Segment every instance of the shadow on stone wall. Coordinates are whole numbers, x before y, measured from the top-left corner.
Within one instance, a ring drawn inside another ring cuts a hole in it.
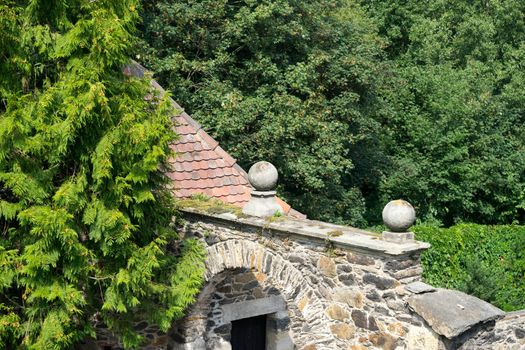
[[[224,270],[210,279],[201,292],[196,303],[192,307],[186,317],[175,323],[169,335],[173,341],[172,349],[187,349],[191,348],[206,349],[231,349],[230,342],[232,321],[244,319],[267,314],[266,339],[268,349],[292,349],[294,345],[289,333],[291,327],[300,327],[302,322],[295,317],[294,306],[288,307],[285,299],[279,290],[270,282],[265,274],[243,268]]]

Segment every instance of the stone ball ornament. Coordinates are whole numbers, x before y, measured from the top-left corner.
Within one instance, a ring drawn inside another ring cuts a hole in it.
[[[413,207],[410,203],[404,200],[398,199],[399,200],[394,200],[387,203],[382,212],[382,218],[385,226],[392,232],[407,232],[410,227],[414,224],[416,217],[415,209]]]
[[[278,178],[278,174],[277,170],[274,165],[266,161],[260,161],[251,166],[248,173],[248,178],[252,186],[258,191],[269,191],[274,190],[277,184]]]

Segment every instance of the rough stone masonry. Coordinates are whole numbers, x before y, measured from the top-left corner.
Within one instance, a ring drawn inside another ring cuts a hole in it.
[[[333,349],[357,350],[370,349],[499,349],[525,349],[525,313],[505,314],[500,310],[474,297],[455,291],[434,288],[421,282],[420,254],[427,248],[428,244],[411,240],[399,243],[386,241],[379,235],[349,227],[308,220],[279,217],[263,218],[238,216],[233,213],[209,213],[188,208],[183,211],[186,223],[179,230],[186,235],[199,237],[207,246],[207,264],[206,283],[186,317],[176,322],[168,334],[162,334],[153,325],[137,324],[137,329],[143,332],[149,341],[142,349],[231,349],[230,341],[231,321],[267,314],[267,349],[295,349],[310,350]],[[101,326],[96,341],[99,349],[120,349],[118,341]]]
[[[265,219],[259,218],[236,218],[231,214],[205,214],[187,210],[186,214],[187,222],[185,229],[186,234],[201,237],[207,242],[208,261],[207,284],[189,315],[178,323],[172,338],[179,344],[173,348],[188,349],[228,349],[231,319],[225,316],[225,306],[242,302],[246,317],[258,315],[256,309],[251,315],[249,309],[259,306],[256,302],[273,296],[282,304],[281,309],[268,311],[281,314],[276,323],[282,338],[288,337],[278,349],[354,349],[373,348],[392,349],[410,343],[415,350],[420,343],[426,349],[438,348],[438,338],[423,322],[420,317],[410,312],[405,303],[410,293],[404,288],[405,284],[420,280],[421,270],[419,255],[428,245],[417,241],[399,244],[382,241],[379,236],[351,228],[313,221],[284,218]]]
[[[498,336],[486,336],[494,329],[495,321],[505,315],[500,310],[478,299],[459,292],[433,288],[421,282],[420,254],[429,245],[415,241],[399,243],[383,241],[381,236],[352,228],[314,221],[285,218],[238,218],[233,213],[209,214],[188,209],[185,213],[186,221],[184,233],[202,238],[206,243],[208,252],[206,286],[186,318],[178,322],[171,335],[173,349],[228,349],[232,317],[229,313],[232,305],[242,303],[243,314],[237,315],[242,318],[255,316],[265,311],[261,305],[268,301],[276,305],[265,310],[275,317],[266,332],[280,336],[272,349],[455,349],[521,348],[525,343],[518,328],[525,323],[525,318],[516,317]],[[485,332],[485,340],[475,337]]]
[[[145,336],[144,349],[201,350],[232,350],[232,328],[234,323],[265,315],[264,335],[266,350],[312,350],[335,349],[355,350],[372,349],[394,350],[491,349],[525,349],[525,312],[508,314],[477,298],[457,291],[433,288],[421,281],[420,254],[430,245],[414,240],[414,235],[408,230],[415,220],[415,211],[408,202],[400,200],[390,202],[382,213],[387,230],[380,235],[349,227],[303,219],[297,219],[271,214],[276,211],[274,186],[277,182],[277,171],[270,163],[260,162],[250,169],[250,181],[254,188],[253,194],[242,215],[229,210],[208,212],[190,208],[183,209],[185,220],[179,231],[186,237],[198,237],[206,246],[207,254],[205,284],[196,301],[184,318],[175,322],[168,334],[161,333],[155,326],[140,321],[135,328]],[[115,349],[121,348],[117,340],[101,324],[95,341],[85,345],[84,349],[92,348]]]

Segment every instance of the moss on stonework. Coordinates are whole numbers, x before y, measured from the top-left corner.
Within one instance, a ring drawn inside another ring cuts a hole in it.
[[[195,209],[199,211],[211,214],[217,214],[230,213],[235,214],[239,218],[245,216],[239,207],[229,204],[223,202],[219,200],[211,198],[203,194],[196,194],[190,198],[177,201],[177,206],[179,209],[190,208]]]
[[[270,216],[265,218],[265,222],[268,224],[269,224],[276,222],[283,221],[287,218],[280,213],[281,212],[276,212],[273,216]]]
[[[344,234],[343,233],[341,230],[333,230],[335,231],[331,231],[327,233],[327,236],[330,237],[338,237]]]

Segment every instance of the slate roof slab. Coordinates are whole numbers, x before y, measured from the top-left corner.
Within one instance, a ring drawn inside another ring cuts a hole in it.
[[[482,300],[475,297],[456,290],[443,289],[439,288],[432,292],[428,292],[419,294],[415,294],[408,299],[408,304],[410,308],[424,319],[432,328],[437,333],[451,339],[478,325],[495,320],[504,316],[504,312],[498,308]]]

